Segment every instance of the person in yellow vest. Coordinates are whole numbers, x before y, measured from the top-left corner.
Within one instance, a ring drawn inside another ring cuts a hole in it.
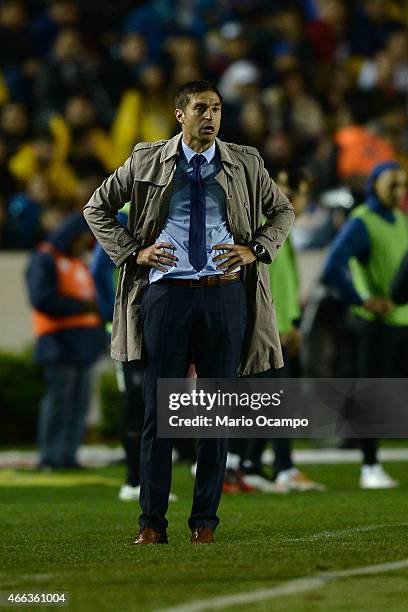
[[[334,241],[324,268],[323,276],[326,283],[336,288],[341,298],[350,305],[355,318],[357,349],[357,376],[364,378],[408,377],[408,304],[396,305],[392,300],[392,287],[408,247],[408,219],[399,207],[407,191],[407,174],[397,162],[389,161],[377,165],[369,176],[366,192],[366,201],[355,209]],[[370,489],[390,488],[398,485],[378,462],[378,439],[368,438],[361,441],[363,460],[359,486]]]
[[[83,438],[90,397],[91,368],[104,347],[104,334],[102,322],[97,309],[95,283],[82,257],[90,246],[91,234],[81,214],[75,213],[66,218],[50,236],[46,242],[41,243],[31,257],[26,273],[28,292],[33,311],[33,322],[36,339],[35,359],[43,367],[46,389],[41,403],[38,423],[39,467],[45,470],[79,467],[76,456],[79,445]]]

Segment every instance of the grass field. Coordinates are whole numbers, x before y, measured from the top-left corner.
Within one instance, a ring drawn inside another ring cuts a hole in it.
[[[191,501],[192,481],[185,466],[176,466],[173,489],[181,498],[168,510],[170,546],[133,547],[131,542],[137,532],[138,504],[116,501],[123,470],[120,466],[59,475],[44,475],[22,470],[0,470],[1,590],[17,592],[66,591],[70,596],[69,609],[104,611],[160,610],[224,596],[270,589],[261,600],[241,604],[219,603],[217,609],[259,611],[263,610],[318,611],[337,610],[404,611],[408,609],[408,566],[392,571],[356,576],[333,575],[315,584],[310,581],[289,584],[290,595],[271,592],[275,588],[297,579],[408,559],[408,479],[406,463],[392,463],[387,468],[402,483],[399,489],[387,491],[360,491],[357,486],[358,465],[308,466],[308,474],[328,485],[328,493],[294,493],[286,495],[250,494],[224,497],[220,509],[221,522],[215,546],[190,546],[186,521]],[[184,608],[190,610],[213,609],[217,602],[208,601],[205,605]]]

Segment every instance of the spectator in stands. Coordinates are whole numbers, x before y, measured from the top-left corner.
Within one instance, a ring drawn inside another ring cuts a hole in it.
[[[9,90],[11,99],[16,102],[28,102],[31,96],[31,81],[38,69],[35,49],[30,34],[27,10],[24,2],[20,0],[4,0],[0,6],[0,66]]]
[[[2,106],[0,118],[0,136],[3,141],[3,145],[5,149],[4,154],[7,163],[11,156],[18,152],[21,147],[28,142],[30,137],[29,128],[29,120],[26,107],[19,103],[10,102]]]
[[[8,211],[6,229],[8,243],[6,248],[23,250],[35,247],[44,236],[43,216],[47,208],[51,207],[53,202],[53,196],[51,186],[45,177],[39,174],[31,177],[27,183],[27,189],[11,197],[8,206]]]
[[[40,245],[30,260],[26,275],[28,290],[33,312],[34,332],[37,338],[35,353],[36,361],[43,366],[46,385],[46,392],[41,403],[38,426],[38,438],[40,457],[39,468],[47,470],[79,467],[77,460],[77,450],[83,438],[90,397],[91,367],[100,354],[104,341],[102,322],[98,312],[95,286],[91,275],[82,258],[90,245],[91,235],[81,215],[76,213],[65,219],[48,240]]]
[[[312,50],[309,42],[305,36],[307,25],[304,14],[300,6],[294,4],[282,3],[283,5],[277,13],[269,19],[263,20],[258,26],[253,35],[257,42],[256,46],[258,62],[262,65],[267,77],[267,82],[276,83],[279,79],[279,74],[286,71],[300,69],[300,57],[303,63],[310,59]],[[259,51],[259,41],[262,45]],[[264,62],[267,57],[270,62]]]
[[[149,64],[140,73],[140,87],[127,89],[122,97],[112,126],[113,156],[114,166],[121,164],[130,154],[133,147],[140,141],[146,142],[170,138],[175,130],[176,126],[173,114],[168,111],[171,107],[169,91],[166,86],[166,79],[164,71],[159,65]]]
[[[318,6],[318,15],[317,19],[312,20],[307,29],[307,36],[313,48],[315,56],[318,62],[334,62],[339,59],[344,53],[343,43],[346,35],[347,19],[347,9],[345,3],[340,0],[319,0],[317,4]]]
[[[356,317],[355,324],[357,340],[357,363],[358,375],[363,378],[404,377],[408,375],[408,305],[395,306],[391,299],[391,287],[402,260],[408,248],[408,235],[405,215],[398,208],[407,190],[407,175],[397,162],[389,161],[376,166],[371,174],[367,185],[366,202],[355,209],[335,240],[325,266],[324,277],[326,282],[337,289],[341,298],[350,305]],[[369,438],[361,441],[364,461],[361,471],[360,484],[362,488],[388,488],[397,486],[398,482],[391,478],[378,462],[378,440]]]
[[[171,72],[171,88],[175,91],[185,82],[202,79],[208,71],[208,66],[204,65],[202,52],[198,41],[191,36],[180,35],[174,36],[165,41],[165,48],[167,55],[166,62],[169,60]]]
[[[58,157],[55,141],[53,135],[46,129],[38,132],[32,141],[21,147],[13,157],[9,160],[9,167],[13,176],[25,186],[32,177],[38,174],[44,176],[51,186],[55,198],[58,200],[68,201],[74,196],[76,185],[76,177],[72,168]]]
[[[291,133],[295,134],[299,141],[305,147],[313,148],[315,142],[317,142],[323,131],[324,126],[322,109],[320,105],[309,90],[302,72],[298,70],[284,72],[281,77],[282,81],[282,91],[281,112],[283,116],[283,124]]]
[[[386,158],[396,159],[408,168],[406,121],[407,19],[397,1],[370,0],[346,4],[337,0],[318,0],[295,3],[194,3],[190,6],[168,0],[132,7],[131,0],[117,0],[114,6],[103,0],[97,5],[70,0],[51,0],[44,9],[42,2],[26,4],[21,0],[4,0],[0,8],[0,105],[5,106],[1,123],[16,124],[5,133],[8,158],[18,153],[24,144],[32,146],[32,132],[48,128],[57,146],[50,165],[70,160],[71,180],[67,168],[59,190],[65,199],[73,196],[78,165],[95,156],[109,172],[126,158],[136,141],[166,138],[174,134],[174,125],[166,114],[169,104],[165,101],[183,81],[214,78],[225,91],[227,113],[221,137],[235,142],[240,139],[238,125],[254,135],[254,144],[262,149],[270,171],[275,174],[282,167],[308,166],[314,172],[317,193],[345,182],[358,192],[372,166]],[[249,127],[247,118],[263,114],[257,106],[264,106],[267,126],[265,139]],[[82,127],[77,133],[66,115],[67,102],[74,115],[82,115]],[[91,105],[92,127],[86,128]],[[0,184],[1,198],[9,198]]]
[[[351,26],[350,39],[352,52],[361,56],[371,57],[375,52],[384,47],[388,40],[391,33],[396,29],[397,25],[395,18],[390,17],[389,4],[383,0],[364,0],[357,4],[353,20]]]
[[[124,21],[124,31],[142,34],[145,38],[148,50],[148,57],[150,61],[159,61],[161,56],[163,41],[177,30],[175,22],[175,18],[177,10],[170,4],[170,0],[162,0],[160,1],[146,2],[132,10],[126,17]],[[184,12],[185,7],[181,8]]]
[[[139,83],[140,72],[147,63],[147,48],[143,37],[140,33],[130,32],[122,37],[118,45],[111,48],[111,58],[105,63],[101,72],[101,78],[103,85],[110,107],[110,119],[112,120],[115,111],[125,90],[131,87],[137,87]]]
[[[66,100],[64,115],[54,115],[50,122],[50,129],[54,134],[56,142],[56,156],[64,162],[68,161],[75,172],[83,159],[91,158],[97,160],[107,173],[112,171],[115,166],[112,153],[112,143],[108,134],[103,128],[98,120],[97,109],[92,99],[86,94],[77,93]]]
[[[98,77],[98,67],[97,62],[84,47],[80,35],[76,29],[62,29],[56,38],[51,59],[42,65],[36,79],[35,90],[37,102],[43,111],[50,111],[63,112],[67,99],[79,92],[87,94],[95,101],[105,101],[103,89]]]
[[[49,56],[57,36],[62,29],[70,28],[74,28],[78,25],[79,15],[78,4],[76,0],[51,0],[33,19],[30,29],[33,40],[37,51],[45,58]]]
[[[241,103],[250,99],[257,99],[260,92],[259,86],[260,82],[260,72],[256,65],[251,60],[243,59],[234,62],[225,70],[219,82],[220,91],[225,98],[226,103]]]
[[[252,99],[247,101],[240,107],[239,122],[239,128],[236,140],[238,144],[242,144],[247,143],[247,145],[256,147],[263,156],[265,142],[269,134],[269,126],[267,113],[267,109],[261,100]]]

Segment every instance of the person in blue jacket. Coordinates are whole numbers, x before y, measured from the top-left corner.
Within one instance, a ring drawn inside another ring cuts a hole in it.
[[[356,336],[357,375],[364,378],[403,377],[408,376],[408,305],[393,303],[393,286],[408,248],[408,222],[406,216],[399,208],[407,192],[407,174],[396,161],[388,161],[377,165],[369,176],[366,188],[366,200],[353,211],[332,245],[323,273],[323,281],[337,289],[342,300],[349,304],[354,315],[354,325]],[[399,483],[390,477],[378,461],[378,439],[367,438],[361,441],[364,462],[361,470],[360,487],[373,489],[395,487]]]
[[[46,391],[41,403],[38,424],[38,440],[40,456],[39,467],[46,470],[78,467],[76,452],[84,436],[85,420],[90,401],[91,368],[102,351],[105,341],[102,324],[97,305],[95,283],[83,258],[91,243],[91,233],[81,214],[75,213],[66,218],[45,242],[41,243],[31,257],[26,273],[28,292],[33,311],[34,332],[36,337],[35,359],[43,368],[46,386]]]

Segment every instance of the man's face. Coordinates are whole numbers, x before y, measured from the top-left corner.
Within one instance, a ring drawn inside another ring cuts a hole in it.
[[[190,95],[188,103],[185,109],[176,109],[175,113],[176,117],[182,128],[184,142],[189,146],[199,151],[208,149],[212,144],[219,131],[221,118],[221,103],[219,98],[216,93],[211,91]]]
[[[403,169],[392,169],[385,171],[380,175],[375,184],[375,189],[381,202],[386,208],[390,208],[392,209],[397,207],[402,203],[407,191],[407,175]]]

